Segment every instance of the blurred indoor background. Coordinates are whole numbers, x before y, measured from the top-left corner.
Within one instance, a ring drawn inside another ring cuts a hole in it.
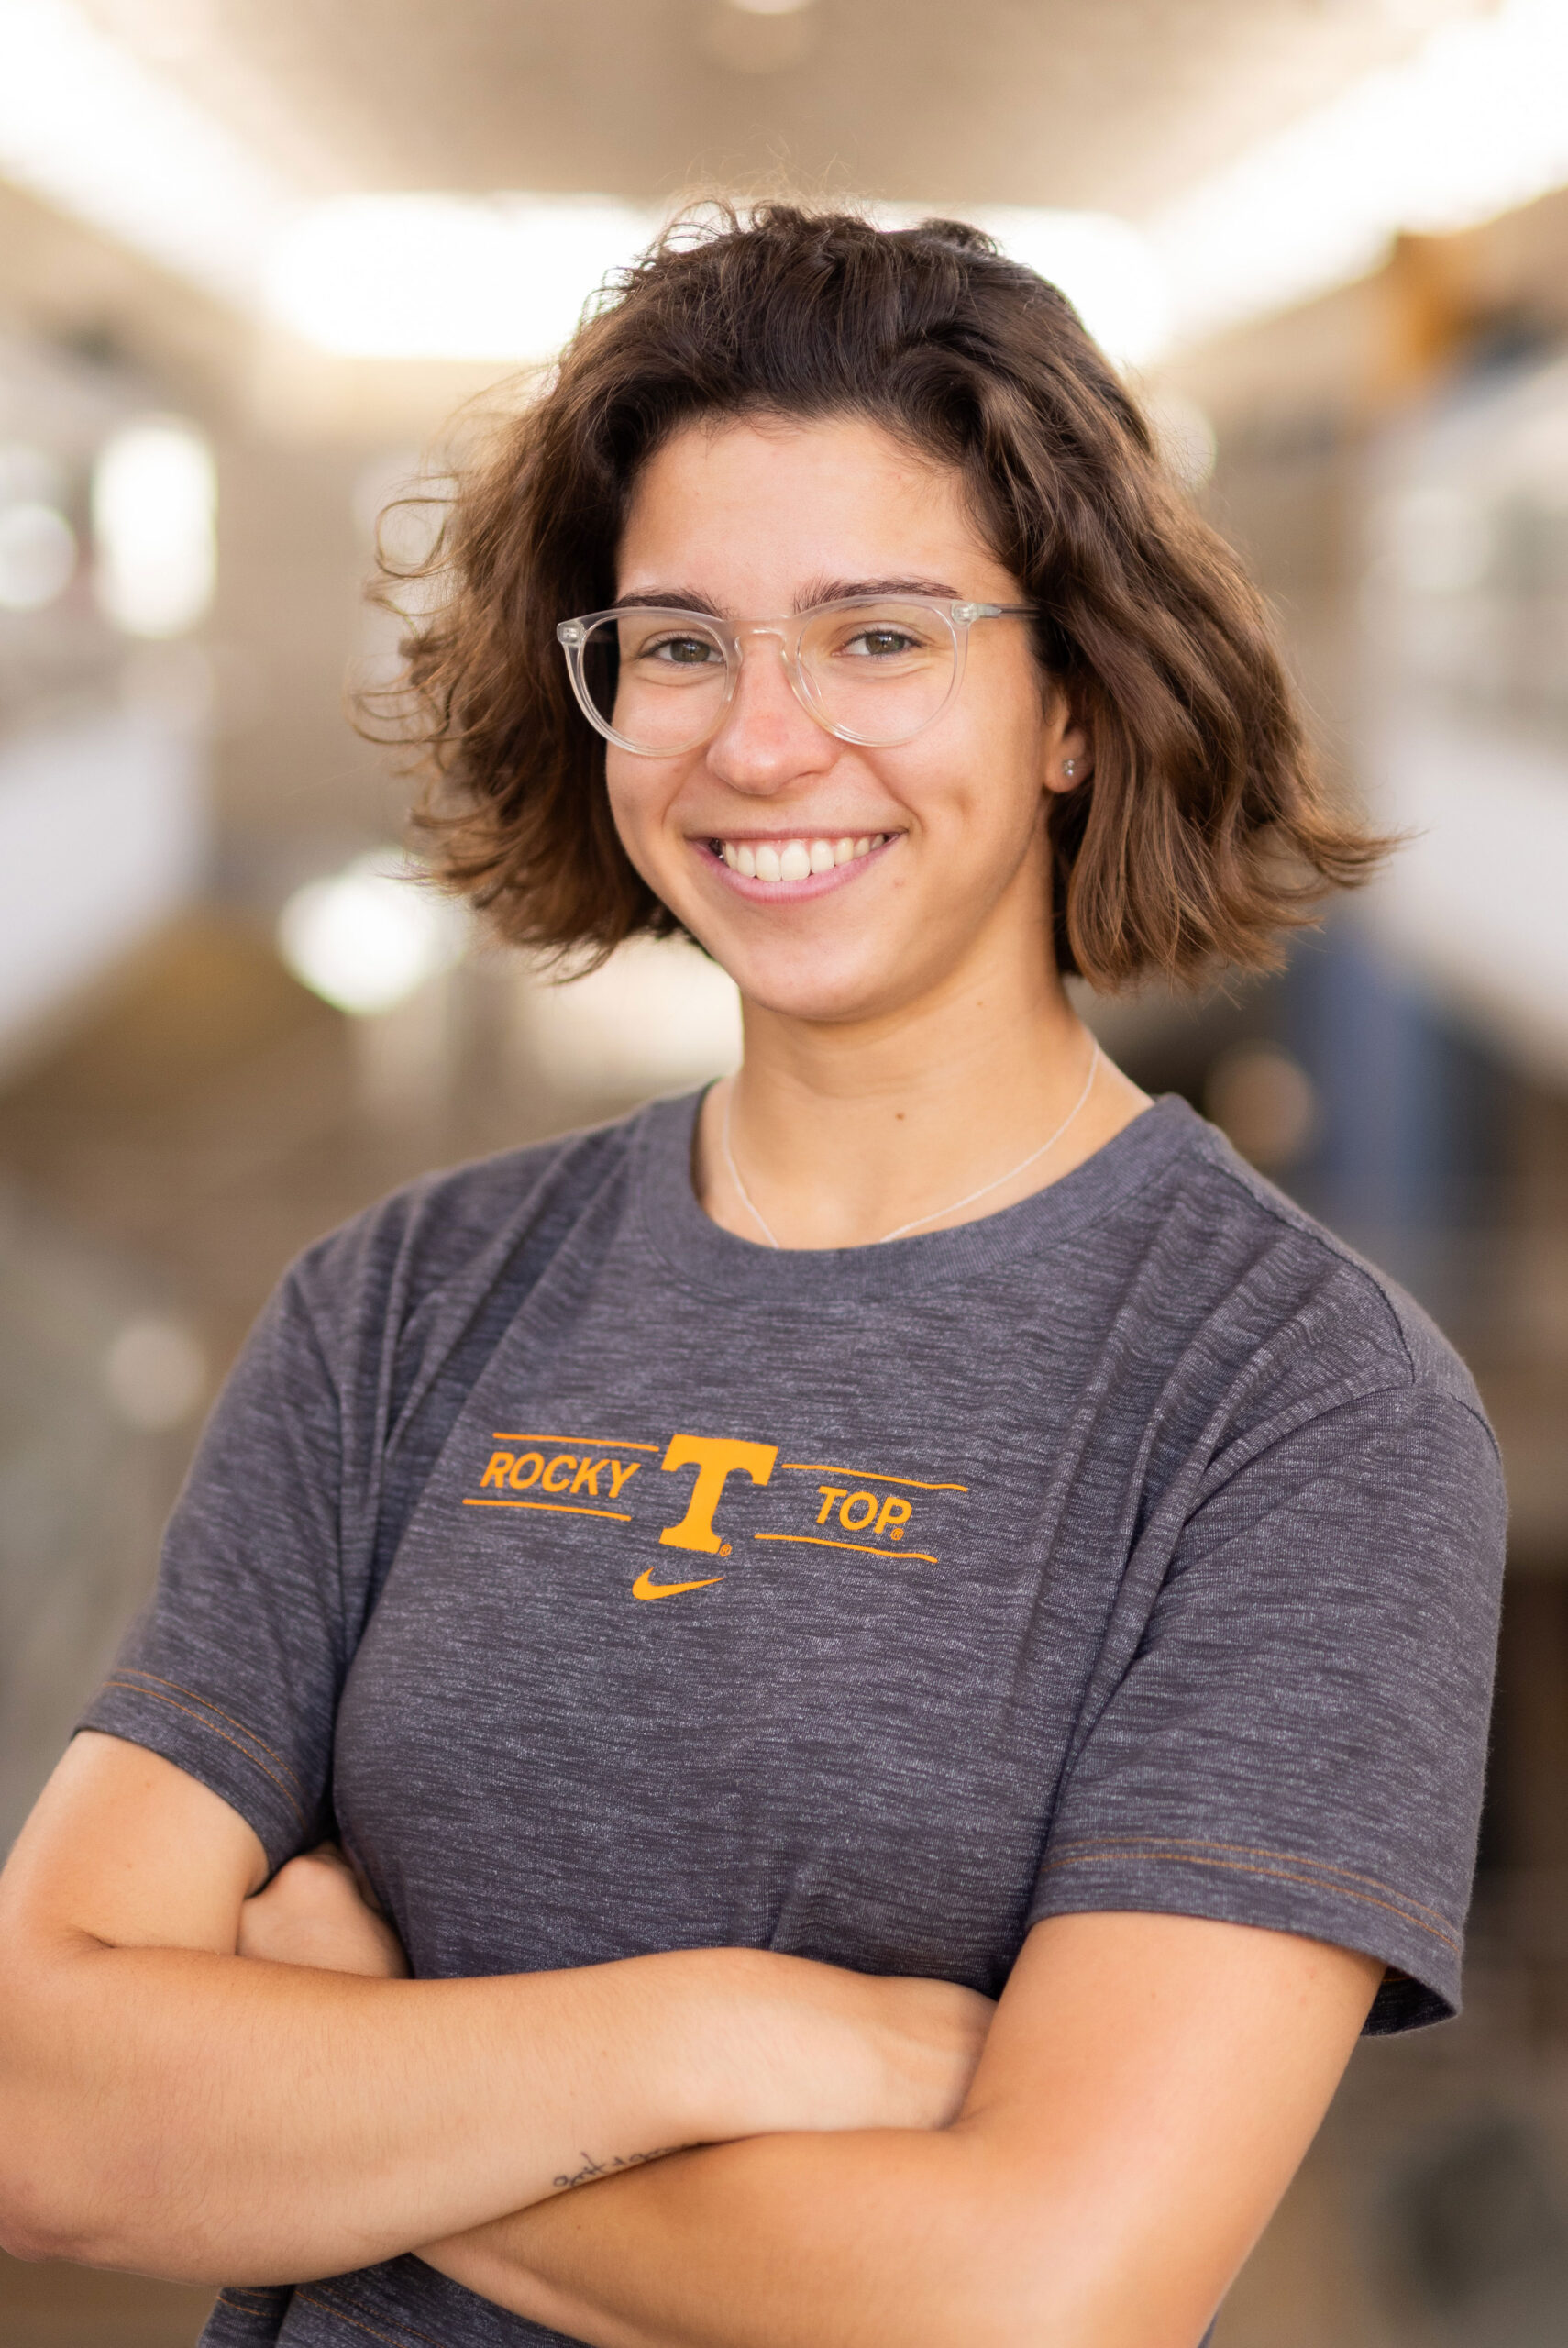
[[[312,1236],[416,1170],[583,1123],[730,1065],[739,1032],[729,982],[681,946],[635,948],[572,987],[487,951],[408,875],[403,786],[344,719],[344,687],[386,674],[395,630],[360,599],[379,516],[410,489],[438,497],[454,412],[520,400],[595,286],[692,193],[796,191],[977,218],[1064,285],[1143,393],[1187,492],[1244,547],[1282,619],[1331,772],[1412,839],[1386,878],[1298,947],[1283,979],[1188,1003],[1151,996],[1085,1008],[1135,1077],[1201,1104],[1254,1162],[1411,1285],[1474,1363],[1507,1456],[1515,1531],[1468,2013],[1452,2028],[1360,2052],[1321,2140],[1221,2320],[1222,2348],[1559,2348],[1568,2338],[1568,0],[0,0],[0,1845],[8,1841],[152,1573],[158,1534],[205,1403],[280,1268]],[[203,2293],[0,2261],[3,2348],[147,2348],[194,2339]],[[417,555],[429,508],[390,514],[394,546]]]

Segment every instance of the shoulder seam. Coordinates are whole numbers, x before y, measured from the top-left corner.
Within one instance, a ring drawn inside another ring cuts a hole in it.
[[[1504,1466],[1498,1440],[1484,1412],[1463,1397],[1418,1379],[1416,1383],[1433,1394],[1434,1399],[1448,1403],[1475,1423],[1484,1434],[1500,1468]]]
[[[294,1298],[310,1325],[313,1340],[326,1360],[304,1269],[320,1252],[339,1240],[363,1245],[380,1222],[382,1231],[393,1212],[397,1218],[392,1244],[399,1260],[404,1257],[414,1227],[428,1212],[445,1186],[459,1184],[467,1178],[531,1157],[548,1158],[536,1179],[545,1184],[553,1180],[563,1154],[573,1146],[605,1144],[634,1121],[630,1117],[613,1124],[561,1135],[444,1168],[426,1172],[388,1192],[311,1242],[287,1267],[279,1286]],[[461,1262],[448,1267],[411,1296],[408,1321],[462,1279],[465,1265]]]
[[[1416,1386],[1425,1383],[1418,1370],[1415,1358],[1398,1314],[1375,1274],[1336,1235],[1304,1216],[1299,1224],[1270,1199],[1252,1188],[1242,1176],[1209,1147],[1201,1130],[1191,1137],[1191,1144],[1219,1178],[1242,1193],[1256,1210],[1284,1229],[1331,1258],[1375,1298],[1385,1322],[1391,1326],[1408,1384]]]

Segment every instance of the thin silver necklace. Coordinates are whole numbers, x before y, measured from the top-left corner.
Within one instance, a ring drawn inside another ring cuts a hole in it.
[[[1072,1109],[1045,1141],[1019,1162],[991,1180],[945,1206],[896,1227],[871,1244],[881,1245],[901,1237],[929,1223],[973,1203],[1007,1183],[1033,1165],[1062,1139],[1087,1103],[1101,1058],[1099,1045],[1094,1041],[1085,1083]],[[731,1135],[734,1082],[731,1079],[726,1093],[721,1136],[723,1154],[729,1175],[736,1192],[772,1248],[780,1251],[780,1242],[747,1191],[734,1157]]]

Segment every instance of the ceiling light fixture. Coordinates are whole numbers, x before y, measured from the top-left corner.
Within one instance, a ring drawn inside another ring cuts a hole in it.
[[[215,583],[215,472],[210,446],[199,432],[178,418],[152,416],[129,424],[106,443],[94,468],[92,495],[94,534],[98,556],[95,589],[105,614],[126,633],[154,639],[182,635],[199,622],[210,605]]]
[[[65,0],[0,0],[0,173],[241,308],[263,307],[320,349],[357,355],[529,362],[552,354],[606,271],[632,258],[659,225],[656,214],[607,198],[370,194],[315,204]],[[1439,30],[1406,63],[1369,76],[1153,214],[1140,231],[1103,215],[982,210],[1008,249],[1059,280],[1113,355],[1133,362],[1154,359],[1167,333],[1187,342],[1307,298],[1375,266],[1395,232],[1460,229],[1568,183],[1568,10],[1562,0],[1501,0],[1501,6]],[[812,0],[727,0],[730,17],[799,14]]]
[[[657,231],[662,216],[601,197],[558,198],[408,194],[359,195],[331,200],[303,214],[273,248],[265,279],[273,317],[318,348],[348,356],[525,362],[551,358],[571,333],[585,302],[609,271],[632,260]]]
[[[0,173],[63,211],[88,223],[206,290],[244,305],[253,297],[262,255],[297,205],[298,195],[218,124],[97,29],[70,0],[0,0]]]
[[[350,356],[527,363],[548,360],[569,336],[585,303],[606,276],[632,260],[657,234],[664,216],[602,198],[378,194],[332,200],[301,216],[274,250],[266,278],[273,317],[318,348]],[[1110,215],[1012,207],[970,212],[1010,252],[1060,284],[1113,359],[1137,364],[1154,355],[1165,338],[1167,302],[1161,264],[1140,231]],[[892,225],[911,223],[943,206],[900,205],[877,206],[877,216]]]
[[[1478,224],[1568,183],[1568,15],[1562,0],[1506,0],[1493,12],[1446,27],[1405,63],[1366,77],[1154,215],[1145,225],[1170,280],[1175,329],[1187,342],[1309,298],[1375,269],[1397,232],[1447,233]]]
[[[1088,330],[1118,365],[1140,365],[1156,357],[1169,338],[1169,292],[1165,267],[1145,236],[1127,222],[1106,213],[988,206],[968,216],[995,237],[1007,253],[1057,285],[1077,310]]]

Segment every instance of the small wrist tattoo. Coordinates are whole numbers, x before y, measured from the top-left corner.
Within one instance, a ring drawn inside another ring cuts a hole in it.
[[[557,2176],[551,2180],[555,2189],[566,2190],[660,2159],[690,2147],[687,2145],[671,2145],[635,2153],[628,2155],[613,2155],[606,2162],[598,2162],[586,2153],[581,2155],[584,2165],[575,2172]]]

